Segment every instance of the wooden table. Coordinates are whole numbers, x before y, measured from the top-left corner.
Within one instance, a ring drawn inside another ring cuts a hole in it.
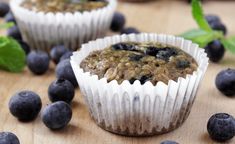
[[[30,123],[24,123],[20,122],[9,113],[8,106],[8,102],[11,96],[18,91],[23,90],[30,90],[34,91],[40,95],[43,101],[43,107],[49,103],[47,95],[47,90],[49,85],[55,78],[54,66],[52,63],[49,71],[44,76],[35,76],[29,72],[27,68],[20,74],[16,74],[0,71],[0,131],[10,131],[15,133],[19,138],[22,144],[94,144],[92,143],[101,144],[157,144],[164,140],[175,140],[182,144],[202,144],[215,143],[208,136],[206,128],[207,121],[212,114],[219,112],[226,112],[235,116],[235,99],[225,97],[215,88],[214,81],[217,73],[221,70],[230,67],[235,69],[235,57],[227,52],[225,58],[218,64],[211,63],[204,79],[197,95],[197,98],[190,115],[186,122],[181,127],[174,131],[160,136],[157,136],[141,138],[125,137],[112,134],[101,129],[92,121],[79,91],[77,89],[75,99],[72,105],[73,111],[73,117],[68,127],[59,131],[52,131],[46,128],[39,117],[34,121]],[[141,31],[150,32],[176,34],[182,33],[190,28],[194,28],[197,26],[191,18],[190,7],[185,1],[156,1],[154,2],[133,4],[127,3],[120,3],[118,9],[125,14],[128,20],[127,25],[138,27]],[[204,7],[207,13],[215,13],[221,16],[229,30],[229,35],[235,35],[234,15],[235,11],[235,2],[229,1],[223,2],[211,1],[205,3]],[[235,143],[235,138],[229,142],[230,144]]]

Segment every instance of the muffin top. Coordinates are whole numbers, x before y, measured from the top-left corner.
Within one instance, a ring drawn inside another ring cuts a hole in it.
[[[54,13],[59,12],[65,13],[66,12],[73,12],[71,13],[78,12],[90,11],[92,10],[101,8],[107,6],[108,2],[105,0],[25,0],[21,5],[22,7],[38,12],[43,12],[47,13],[50,12]]]
[[[93,51],[80,63],[80,67],[86,72],[90,72],[92,74],[98,75],[99,79],[103,78],[103,77],[107,78],[108,82],[115,80],[120,84],[125,80],[129,80],[130,83],[133,84],[135,80],[139,80],[142,85],[149,80],[153,85],[156,85],[158,81],[164,82],[166,85],[170,79],[176,81],[180,77],[186,77],[187,74],[192,74],[198,67],[197,63],[194,58],[179,48],[165,44],[149,42],[148,43],[128,42],[122,42],[110,46],[102,50]]]

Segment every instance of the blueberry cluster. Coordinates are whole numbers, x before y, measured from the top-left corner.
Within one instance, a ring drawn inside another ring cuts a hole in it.
[[[118,12],[115,12],[113,17],[110,29],[114,32],[120,32],[122,34],[132,34],[132,33],[136,34],[140,33],[139,30],[135,29],[137,28],[131,27],[125,27],[126,22],[126,18],[125,17],[122,13]]]

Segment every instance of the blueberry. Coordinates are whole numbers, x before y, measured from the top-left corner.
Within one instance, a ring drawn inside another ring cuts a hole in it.
[[[142,85],[150,79],[150,77],[148,76],[144,76],[146,75],[142,76],[139,80],[141,84]]]
[[[161,144],[180,144],[174,141],[171,141],[167,140],[160,143]]]
[[[132,61],[138,61],[144,57],[143,55],[142,55],[133,54],[129,56],[129,60]]]
[[[64,79],[68,80],[72,83],[74,87],[77,87],[78,85],[77,81],[71,66],[70,61],[71,60],[67,59],[62,61],[57,65],[56,70],[56,75],[58,79]]]
[[[67,52],[61,56],[60,61],[62,61],[66,59],[70,59],[70,58],[73,54],[73,52],[71,51],[69,51]]]
[[[112,48],[115,50],[125,50],[132,51],[136,51],[136,49],[134,45],[126,43],[119,43],[112,45]]]
[[[115,11],[112,21],[111,26],[111,30],[115,32],[121,31],[122,30],[124,26],[126,21],[125,17],[122,13],[116,12]]]
[[[49,98],[51,101],[52,102],[60,101],[64,101],[68,103],[70,103],[74,97],[75,91],[74,92],[74,87],[70,81],[63,79],[57,79],[56,81],[52,82],[50,86],[49,87],[48,92]]]
[[[165,48],[161,48],[159,49],[157,55],[156,53],[156,58],[162,59],[163,60],[168,61],[171,56],[173,56],[177,55],[177,51],[176,50],[172,48],[167,47]]]
[[[10,132],[0,132],[0,144],[20,144],[19,140],[16,135]]]
[[[209,56],[210,61],[215,62],[219,62],[223,57],[225,52],[225,48],[224,47],[219,40],[215,40],[211,42],[205,47],[205,53],[206,51],[208,58]]]
[[[16,25],[12,27],[7,30],[7,34],[8,36],[13,38],[17,40],[22,40],[22,37],[19,29]]]
[[[139,30],[135,29],[137,28],[131,27],[127,27],[129,28],[123,28],[125,29],[121,30],[121,34],[136,34],[140,33]]]
[[[219,22],[213,22],[215,23],[210,23],[211,28],[214,30],[222,31],[225,36],[227,33],[227,29],[225,25]]]
[[[0,17],[3,17],[9,12],[10,8],[8,4],[3,2],[0,2]]]
[[[57,64],[58,64],[62,55],[69,51],[69,49],[62,45],[58,45],[60,46],[56,46],[52,48],[50,52],[50,56],[54,63]]]
[[[219,16],[213,14],[209,14],[205,16],[206,19],[209,24],[214,23],[220,23],[221,21],[219,17]]]
[[[219,113],[212,115],[207,124],[207,130],[209,134],[212,139],[217,141],[221,141],[221,142],[229,140],[233,138],[235,134],[235,122],[234,118],[230,115],[225,113]]]
[[[147,55],[156,56],[158,52],[158,48],[154,47],[148,47],[145,51],[146,56]]]
[[[190,66],[190,62],[186,60],[181,60],[177,61],[177,65],[176,63],[177,68],[184,69]]]
[[[48,54],[46,52],[40,51],[32,51],[28,54],[27,59],[27,63],[28,67],[31,71],[32,72],[37,75],[41,75],[45,73],[48,69],[49,68],[49,64],[50,60]]]
[[[62,101],[58,101],[58,102],[53,103],[44,108],[43,112],[42,113],[42,120],[45,125],[49,128],[53,130],[61,129],[65,127],[70,121],[72,117],[72,111],[69,105],[66,103]]]
[[[18,40],[18,42],[21,46],[24,51],[25,51],[26,55],[29,54],[30,50],[30,49],[29,45],[25,42],[20,40]]]
[[[40,97],[35,93],[31,91],[22,91],[18,93],[17,93],[13,96],[11,98],[9,102],[9,107],[11,114],[17,118],[21,121],[30,121],[36,118],[41,109],[42,103]]]
[[[5,21],[8,22],[12,22],[16,24],[16,21],[14,16],[12,12],[9,12],[5,17]]]
[[[228,70],[224,70],[219,73],[218,74],[216,77],[215,83],[217,88],[225,95],[228,96],[234,96],[235,94],[235,69],[226,69]]]

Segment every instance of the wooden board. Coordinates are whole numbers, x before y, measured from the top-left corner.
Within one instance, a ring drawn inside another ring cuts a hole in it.
[[[15,133],[19,138],[22,144],[94,144],[92,143],[101,144],[157,144],[164,140],[175,140],[182,144],[210,144],[214,143],[208,136],[206,129],[207,121],[212,114],[219,112],[226,112],[235,116],[235,99],[223,96],[215,87],[214,82],[216,74],[221,70],[230,67],[235,68],[235,57],[227,52],[225,57],[220,64],[215,64],[211,63],[204,79],[197,95],[197,97],[190,115],[186,122],[181,127],[174,131],[164,135],[142,138],[125,137],[112,134],[101,129],[92,121],[79,91],[77,89],[75,99],[72,105],[73,109],[73,117],[68,127],[59,131],[51,131],[44,126],[39,116],[36,120],[30,123],[24,123],[20,122],[9,113],[8,106],[8,102],[11,96],[18,91],[23,90],[30,90],[34,91],[40,95],[43,101],[43,107],[50,102],[47,97],[47,90],[49,85],[55,78],[54,66],[52,63],[49,71],[44,76],[35,76],[29,72],[27,68],[25,68],[24,73],[16,74],[0,71],[0,131],[10,131]],[[153,2],[133,4],[127,3],[120,3],[118,9],[120,11],[125,13],[128,20],[127,25],[138,27],[141,31],[174,34],[178,34],[190,28],[194,28],[197,26],[191,18],[190,7],[185,1],[155,1]],[[235,11],[235,2],[229,1],[212,1],[210,2],[205,2],[205,10],[209,13],[215,13],[221,16],[221,17],[226,24],[229,30],[229,35],[235,35],[234,15]],[[235,144],[235,138],[228,143]]]

